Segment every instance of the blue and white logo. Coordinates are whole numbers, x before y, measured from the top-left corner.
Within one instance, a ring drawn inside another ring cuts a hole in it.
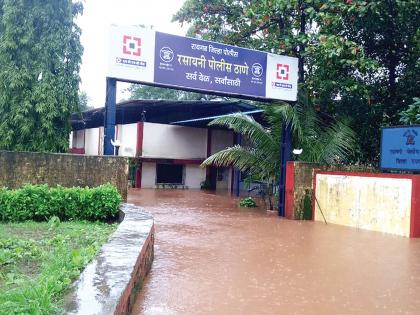
[[[172,61],[174,57],[174,53],[171,48],[167,47],[162,47],[160,51],[160,57],[163,62],[168,62],[166,63],[172,62]]]
[[[415,131],[417,130],[412,129],[414,130],[407,130],[403,135],[406,139],[406,145],[415,145],[415,137],[419,134]]]
[[[252,66],[252,73],[254,77],[261,77],[263,73],[263,69],[262,65],[258,63],[254,63]]]

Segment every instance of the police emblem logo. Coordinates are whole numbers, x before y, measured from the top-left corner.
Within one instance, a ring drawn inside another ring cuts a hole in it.
[[[415,138],[418,134],[416,130],[407,130],[404,134],[403,136],[406,138],[406,145],[415,145]]]

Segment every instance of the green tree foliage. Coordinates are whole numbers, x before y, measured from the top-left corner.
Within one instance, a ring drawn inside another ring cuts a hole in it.
[[[334,121],[326,122],[320,119],[315,110],[309,106],[298,102],[294,107],[287,104],[279,106],[266,106],[265,111],[265,119],[268,124],[267,128],[257,122],[251,117],[240,113],[218,118],[212,121],[209,125],[218,125],[227,127],[244,136],[249,145],[237,145],[227,148],[212,155],[203,162],[203,166],[215,165],[220,166],[234,166],[242,171],[246,171],[251,176],[256,176],[261,180],[272,183],[276,183],[280,166],[280,143],[282,135],[282,123],[291,123],[294,147],[303,149],[302,153],[296,159],[311,162],[331,163],[344,163],[356,146],[355,134],[344,121]]]
[[[308,98],[311,106],[318,110],[329,113],[335,117],[350,116],[362,149],[353,156],[354,160],[370,163],[377,160],[379,152],[379,129],[381,125],[397,124],[399,119],[398,114],[418,93],[417,88],[420,82],[420,26],[420,3],[415,0],[374,0],[370,1],[352,0],[263,0],[259,1],[245,0],[187,0],[178,13],[174,16],[174,20],[191,25],[190,35],[266,51],[298,57],[300,61],[299,74],[302,89]]]
[[[325,121],[320,119],[318,114],[313,108],[304,103],[297,103],[294,107],[287,104],[279,106],[265,106],[265,119],[268,124],[267,129],[251,117],[243,114],[237,114],[218,118],[212,121],[209,125],[218,125],[227,127],[244,136],[247,140],[244,145],[235,145],[215,153],[203,162],[202,166],[233,166],[245,172],[252,178],[267,183],[269,187],[277,184],[281,160],[280,145],[282,134],[282,127],[284,123],[290,124],[292,128],[294,148],[303,149],[302,153],[295,159],[311,162],[334,164],[345,163],[356,147],[356,139],[353,131],[345,121]],[[268,198],[271,209],[273,205],[271,199],[271,190],[267,190]]]
[[[199,93],[180,90],[174,89],[165,88],[143,85],[136,84],[132,84],[126,89],[130,94],[130,100],[148,99],[153,100],[173,100],[186,101],[193,100],[191,101],[220,99],[229,100],[233,100],[233,98],[223,97],[212,95]]]
[[[93,109],[94,107],[89,105],[89,103],[91,100],[87,93],[84,91],[80,91],[78,95],[79,99],[79,111],[81,112]]]
[[[44,151],[66,151],[68,147],[68,137],[70,130],[69,120],[71,113],[78,109],[79,68],[83,49],[80,43],[80,28],[74,23],[74,18],[81,13],[83,8],[81,2],[66,0],[0,0],[0,149],[15,150]]]
[[[420,124],[420,98],[414,98],[414,103],[410,104],[407,109],[401,112],[400,115],[400,122],[406,125],[409,125]]]
[[[136,84],[132,84],[127,90],[130,94],[130,99],[133,100],[143,99],[164,100],[202,100],[209,99],[212,97],[207,95],[203,94],[173,89],[156,87]]]

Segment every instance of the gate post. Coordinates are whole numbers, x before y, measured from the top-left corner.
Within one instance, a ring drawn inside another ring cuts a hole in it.
[[[116,79],[107,77],[106,82],[106,95],[104,127],[105,127],[104,138],[104,155],[114,155],[114,148],[112,144],[111,145],[111,140],[114,140],[115,133],[116,113]]]
[[[292,145],[292,136],[291,123],[283,123],[282,129],[282,133],[281,152],[281,164],[279,180],[279,195],[278,210],[279,216],[285,216],[285,191],[286,171],[287,161],[291,161]]]
[[[235,182],[235,196],[238,197],[240,196],[240,188],[241,176],[241,172],[239,169],[235,168],[234,174]],[[235,136],[235,144],[241,145],[242,139],[242,138],[241,134],[237,133]]]

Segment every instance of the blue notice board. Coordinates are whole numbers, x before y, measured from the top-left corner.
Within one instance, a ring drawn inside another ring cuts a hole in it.
[[[420,171],[420,125],[415,125],[411,126],[382,128],[380,165],[382,170],[395,170],[416,171]]]

